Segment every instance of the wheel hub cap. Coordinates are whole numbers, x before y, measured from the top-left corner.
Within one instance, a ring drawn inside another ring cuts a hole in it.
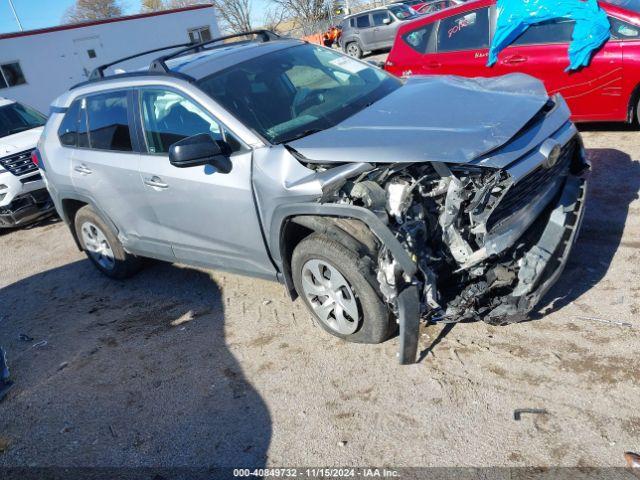
[[[321,260],[308,260],[302,268],[302,286],[305,295],[313,311],[323,323],[336,332],[343,335],[351,335],[357,330],[360,316],[359,306],[352,288],[342,274],[334,267],[328,263]]]
[[[88,253],[99,265],[108,270],[114,269],[115,264],[115,259],[113,251],[104,233],[94,224],[90,222],[84,222],[81,228],[81,233],[84,245]]]

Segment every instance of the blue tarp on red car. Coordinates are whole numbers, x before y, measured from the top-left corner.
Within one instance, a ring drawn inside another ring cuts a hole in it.
[[[610,25],[606,14],[599,6],[596,0],[497,0],[498,14],[496,31],[493,38],[489,54],[488,66],[492,66],[497,61],[499,52],[508,46],[532,25],[560,19],[573,20],[575,24],[572,39],[568,52],[570,64],[567,70],[575,70],[588,66],[593,54],[610,38]]]

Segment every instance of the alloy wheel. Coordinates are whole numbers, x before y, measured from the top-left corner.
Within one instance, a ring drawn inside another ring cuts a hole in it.
[[[329,328],[342,335],[351,335],[359,328],[360,310],[357,299],[351,286],[342,274],[334,266],[323,260],[311,259],[304,264],[302,270],[302,286],[305,295],[313,311],[322,322],[326,324]]]
[[[86,222],[82,224],[81,233],[84,246],[89,255],[103,268],[107,270],[112,270],[115,266],[115,257],[112,249],[104,233],[101,229],[91,222]]]

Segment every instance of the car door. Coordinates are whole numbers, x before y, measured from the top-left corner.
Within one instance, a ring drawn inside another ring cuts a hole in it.
[[[133,116],[131,99],[132,91],[127,89],[108,91],[83,97],[80,102],[77,148],[72,152],[71,162],[72,181],[76,191],[93,202],[94,206],[115,225],[123,243],[127,248],[138,253],[149,253],[144,248],[144,242],[151,234],[154,220],[145,213],[146,200],[144,190],[139,181],[139,149],[132,131]]]
[[[612,16],[609,17],[611,27],[612,39],[620,43],[622,51],[624,70],[624,85],[622,93],[623,102],[623,111],[618,113],[619,120],[626,120],[629,112],[626,107],[630,104],[633,109],[638,107],[630,103],[634,100],[633,96],[639,83],[640,75],[640,62],[637,61],[640,57],[640,26],[628,22]]]
[[[376,41],[374,29],[372,23],[371,17],[368,13],[355,17],[355,35],[359,38],[361,47],[365,51],[376,49]]]
[[[626,99],[622,97],[623,75],[621,42],[615,39],[609,40],[593,57],[588,67],[575,71],[566,71],[569,64],[568,51],[573,32],[574,22],[566,20],[553,20],[531,26],[507,48],[500,53],[498,63],[492,68],[494,76],[517,72],[529,74],[542,80],[550,95],[561,93],[571,109],[573,120],[614,120],[617,112],[623,112],[622,119],[626,114]]]
[[[140,181],[144,186],[149,207],[157,218],[156,237],[171,245],[177,261],[273,278],[275,271],[269,259],[261,233],[261,227],[255,206],[251,183],[252,153],[208,112],[185,94],[167,87],[149,87],[138,91],[139,119],[146,149],[141,156]],[[178,169],[170,163],[168,154],[170,146],[182,139],[207,132],[217,141],[223,141],[230,146],[232,170],[225,175],[210,165]]]
[[[480,76],[487,74],[485,64],[487,59],[490,39],[489,7],[484,7],[459,13],[442,19],[436,24],[428,24],[406,35],[405,39],[414,50],[424,52],[410,69],[413,74],[450,74],[466,76]],[[413,48],[412,43],[419,46]],[[410,37],[413,33],[413,43]]]
[[[373,25],[373,36],[376,49],[381,48],[387,48],[392,46],[394,41],[396,32],[398,28],[399,22],[395,20],[389,12],[385,10],[376,11],[371,14],[371,17]]]

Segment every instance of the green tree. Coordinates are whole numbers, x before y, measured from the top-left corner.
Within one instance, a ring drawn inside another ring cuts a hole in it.
[[[62,20],[66,23],[77,23],[87,21],[101,20],[101,19],[118,17],[123,15],[122,8],[118,0],[76,0],[76,3],[67,9]]]
[[[163,10],[167,8],[167,6],[164,0],[142,0],[141,5],[141,12],[150,12],[159,11]]]

